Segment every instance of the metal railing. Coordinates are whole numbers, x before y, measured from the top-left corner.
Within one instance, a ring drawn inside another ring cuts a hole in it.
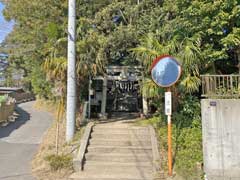
[[[217,98],[240,98],[240,75],[201,75],[202,87],[202,97],[212,98],[216,97]]]

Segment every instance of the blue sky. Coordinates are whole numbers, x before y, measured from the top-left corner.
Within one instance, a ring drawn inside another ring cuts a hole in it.
[[[6,36],[10,33],[14,25],[14,22],[12,21],[9,22],[5,20],[2,13],[4,8],[4,6],[1,2],[0,4],[0,43],[4,40]]]

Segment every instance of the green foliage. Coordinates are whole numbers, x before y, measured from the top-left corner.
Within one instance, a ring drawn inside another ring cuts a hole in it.
[[[180,102],[180,106],[178,112],[173,114],[172,127],[172,136],[174,163],[174,168],[177,172],[179,174],[186,180],[199,179],[201,178],[203,172],[202,171],[201,166],[203,162],[202,147],[202,132],[200,114],[200,105],[199,100],[195,97],[191,96],[187,96]],[[161,114],[160,116],[156,116],[150,119],[142,121],[137,124],[141,125],[145,125],[150,124],[154,126],[158,133],[161,148],[161,152],[167,152],[168,147],[167,146],[167,134],[168,129],[167,125],[167,121],[164,115]],[[161,164],[163,169],[167,170],[167,162],[163,162]],[[164,156],[162,160],[164,161]]]
[[[145,78],[142,84],[142,92],[144,97],[151,98],[156,98],[160,95],[159,91],[160,93],[160,88],[151,80],[153,79]]]
[[[197,97],[189,95],[185,96],[184,95],[180,101],[179,109],[174,116],[176,117],[175,120],[175,122],[180,128],[186,126],[190,126],[194,120],[199,119],[200,121],[201,109],[201,108],[199,100]]]
[[[140,45],[132,50],[145,69],[146,75],[148,75],[149,69],[154,58],[159,55],[168,54],[175,56],[182,64],[184,70],[179,88],[185,92],[192,93],[199,90],[200,83],[199,74],[207,71],[216,72],[215,66],[214,62],[220,59],[224,60],[225,65],[233,60],[229,58],[230,52],[239,56],[237,50],[240,45],[240,33],[239,35],[240,23],[239,16],[240,6],[239,1],[234,0],[228,1],[214,1],[214,3],[210,1],[186,1],[178,0],[174,2],[170,0],[163,1],[162,6],[154,5],[153,11],[158,17],[151,15],[139,18],[146,23],[145,17],[150,19],[147,24],[150,27],[155,27],[155,32],[153,29],[149,28],[149,31],[145,32],[144,36],[140,41]],[[222,68],[217,71],[221,72]],[[156,20],[158,24],[156,28]]]
[[[2,102],[3,103],[7,101],[7,97],[5,96],[0,96],[0,106]]]
[[[41,67],[43,63],[47,57],[52,56],[52,52],[58,41],[62,36],[66,36],[65,30],[67,26],[67,0],[57,0],[53,1],[51,0],[47,0],[43,1],[39,0],[28,1],[24,0],[20,2],[16,0],[11,1],[7,1],[1,0],[5,3],[6,7],[4,10],[4,14],[7,19],[13,19],[15,23],[14,29],[10,36],[8,36],[5,42],[5,50],[9,55],[9,62],[11,67],[16,70],[21,69],[24,71],[25,83],[31,83],[33,88],[34,92],[43,97],[51,97],[51,87],[53,83],[46,80],[46,76],[45,76]],[[61,46],[58,46],[58,54],[64,54],[66,48],[61,48]]]
[[[182,41],[178,41],[174,40],[161,43],[157,38],[151,34],[145,37],[141,42],[141,46],[131,49],[138,58],[145,69],[145,72],[150,72],[150,70],[153,59],[160,55],[166,54],[170,54],[176,57],[180,60],[184,70],[181,83],[187,92],[192,92],[197,91],[200,84],[199,73],[199,67],[201,63],[201,59],[202,59],[200,51],[200,43],[198,38],[194,39],[186,38]]]
[[[141,0],[138,4],[136,0],[117,0],[113,1],[105,0],[100,2],[96,0],[87,1],[83,0],[77,0],[77,62],[78,82],[84,82],[87,76],[105,72],[106,65],[143,65],[146,78],[149,77],[149,68],[154,57],[163,54],[170,54],[176,57],[181,62],[184,69],[182,78],[178,88],[184,92],[191,93],[198,90],[200,83],[199,74],[208,71],[217,71],[214,67],[214,60],[223,59],[226,64],[230,63],[228,57],[230,51],[235,53],[240,44],[239,31],[240,23],[239,16],[240,8],[238,0],[211,1],[199,0],[190,1],[182,0],[173,1],[169,0],[162,1],[156,0]],[[10,59],[11,65],[17,69],[20,68],[24,70],[25,76],[31,78],[34,67],[38,68],[47,61],[54,61],[57,59],[66,59],[66,47],[67,9],[68,1],[37,0],[29,1],[25,0],[21,1],[16,0],[8,1],[2,0],[6,3],[5,16],[9,19],[14,19],[16,23],[14,30],[5,43],[7,45],[14,45],[14,48],[9,48]],[[56,71],[56,69],[61,70],[61,74],[66,77],[66,68],[59,69],[62,64],[60,61],[55,61],[53,67],[47,70],[48,77]],[[40,83],[33,83],[34,89],[38,89],[41,94],[47,93],[44,88],[42,93]],[[48,82],[53,88],[58,81],[53,80]],[[66,79],[61,77],[62,85],[66,85]],[[150,97],[158,92],[148,92]],[[42,81],[46,80],[46,77],[42,76]],[[49,79],[55,79],[54,75]]]
[[[201,115],[201,110],[199,100],[195,97],[191,96],[187,96],[181,101],[179,111],[173,115],[174,119],[173,121],[174,125],[175,152],[176,160],[175,158],[176,168],[181,175],[190,180],[190,179],[201,175],[201,165],[203,160],[202,157],[202,137],[201,118],[200,113]]]
[[[32,91],[39,96],[39,97],[48,99],[52,97],[52,90],[50,82],[49,83],[46,79],[46,77],[39,67],[35,67],[30,74],[31,75],[27,80],[31,82],[33,88]]]
[[[45,157],[45,160],[48,161],[49,164],[51,168],[51,170],[55,171],[60,170],[65,168],[70,169],[72,169],[73,164],[72,163],[72,156],[70,155],[57,155],[53,154],[51,155],[47,155],[49,156]]]
[[[179,173],[180,174],[188,180],[201,176],[202,172],[201,166],[202,164],[203,159],[202,150],[202,135],[201,124],[200,119],[197,119],[193,121],[191,126],[181,129],[180,135],[177,139],[176,145],[177,147],[175,154],[176,153],[175,157],[176,168]]]

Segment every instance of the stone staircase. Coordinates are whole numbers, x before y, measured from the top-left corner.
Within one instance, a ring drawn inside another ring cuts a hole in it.
[[[85,156],[85,160],[83,166],[83,170],[75,173],[69,179],[82,180],[153,180],[153,169],[153,156],[151,136],[151,131],[149,127],[141,127],[133,126],[132,124],[121,121],[122,122],[104,123],[98,124],[93,127],[90,138],[87,148]]]

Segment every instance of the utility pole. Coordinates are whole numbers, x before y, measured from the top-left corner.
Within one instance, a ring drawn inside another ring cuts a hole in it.
[[[74,135],[75,128],[76,110],[76,67],[75,69],[76,61],[76,49],[75,45],[76,39],[76,0],[69,0],[69,4],[68,9],[69,7],[68,18],[68,62],[67,83],[67,104],[66,121],[67,119],[66,128],[66,141],[68,142],[72,140]]]

